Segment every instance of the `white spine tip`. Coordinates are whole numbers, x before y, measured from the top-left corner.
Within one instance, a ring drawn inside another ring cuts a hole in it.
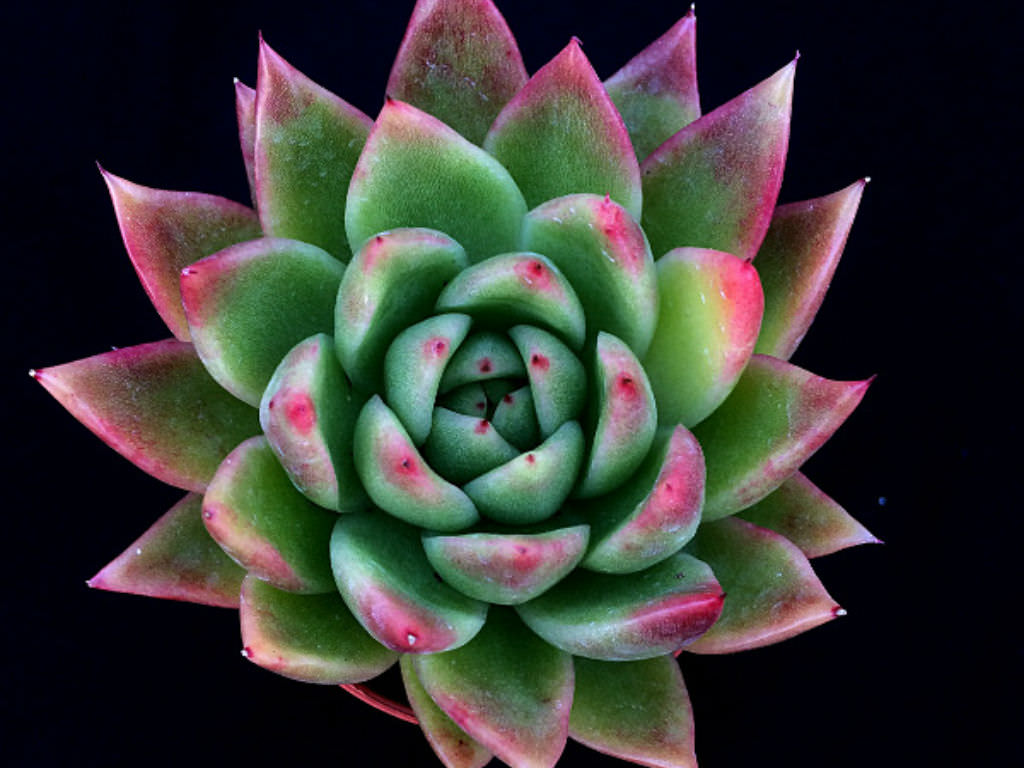
[[[846,616],[848,612],[844,608],[836,607],[833,611],[833,617],[839,617]]]
[[[871,182],[872,180],[873,179],[869,176],[865,176],[863,179],[864,183],[866,184]]]
[[[27,372],[29,376],[34,379],[38,379],[39,378],[39,374],[35,369],[31,369]]]
[[[801,55],[799,49],[796,49],[794,57],[794,61],[798,61],[800,59]]]

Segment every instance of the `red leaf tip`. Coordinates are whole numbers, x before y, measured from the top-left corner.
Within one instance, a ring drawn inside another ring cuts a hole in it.
[[[583,43],[579,37],[572,35],[569,45],[574,45],[578,48],[582,48]]]

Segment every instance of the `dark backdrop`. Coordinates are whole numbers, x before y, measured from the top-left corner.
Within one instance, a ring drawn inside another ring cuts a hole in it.
[[[1007,765],[1022,762],[1019,748],[1011,755],[1010,725],[1020,726],[1021,645],[1010,625],[1019,603],[1021,509],[1010,489],[1018,485],[1018,379],[1009,366],[1018,357],[1022,308],[1011,296],[1021,278],[1015,183],[1021,171],[1018,132],[1020,11],[998,4],[783,1],[705,2],[699,7],[699,69],[706,112],[771,73],[800,49],[791,149],[782,200],[798,200],[833,192],[865,174],[873,176],[828,301],[794,361],[832,379],[879,375],[863,406],[808,466],[810,476],[887,542],[818,560],[821,577],[850,616],[781,645],[730,657],[682,657],[694,705],[701,766]],[[25,375],[26,370],[168,336],[134,279],[94,160],[139,183],[165,188],[202,190],[245,201],[247,192],[235,134],[232,75],[254,84],[257,30],[297,68],[374,115],[412,2],[237,2],[190,4],[155,1],[137,5],[47,3],[4,13],[3,121],[4,313],[3,432],[6,444],[0,707],[0,761],[15,765],[341,765],[433,765],[429,751],[415,727],[392,722],[337,690],[288,682],[241,659],[236,618],[230,611],[89,591],[83,583],[181,495],[136,470],[79,426]],[[682,3],[507,0],[501,4],[533,72],[576,34],[602,77],[610,74],[686,10]],[[616,763],[570,744],[564,765],[610,766]]]

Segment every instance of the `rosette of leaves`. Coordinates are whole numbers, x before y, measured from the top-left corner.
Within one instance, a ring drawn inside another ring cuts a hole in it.
[[[413,713],[442,762],[453,767],[483,766],[493,755],[512,766],[553,766],[569,738],[646,766],[694,765],[691,707],[674,654],[733,652],[776,642],[829,620],[840,611],[813,573],[808,558],[874,539],[798,470],[860,402],[868,382],[829,381],[787,362],[822,301],[858,204],[864,181],[817,200],[776,206],[787,145],[795,62],[703,117],[695,85],[693,12],[603,83],[575,40],[530,78],[503,18],[488,0],[419,0],[392,71],[386,102],[375,121],[298,72],[261,41],[257,87],[236,86],[240,134],[254,208],[209,195],[151,190],[104,172],[129,256],[172,337],[32,373],[76,417],[140,468],[189,494],[89,583],[95,587],[240,609],[244,654],[256,664],[296,680],[353,687],[399,663]]]

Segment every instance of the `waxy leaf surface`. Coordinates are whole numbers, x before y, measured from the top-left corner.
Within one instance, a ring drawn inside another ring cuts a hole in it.
[[[246,85],[235,77],[236,115],[240,148],[253,204],[258,204],[255,171],[256,109],[256,90]]]
[[[201,507],[202,497],[198,494],[188,494],[159,519],[139,538],[87,583],[92,588],[230,608],[238,608],[240,590],[245,571],[229,558],[210,536],[203,523]]]
[[[728,252],[744,259],[753,258],[766,232],[780,189],[789,136],[790,113],[795,61],[766,80],[682,129],[653,152],[642,164],[644,206],[642,223],[656,258],[677,246],[695,246]]]
[[[530,208],[562,195],[583,192],[610,196],[638,219],[641,211],[640,173],[635,154],[622,119],[582,50],[578,40],[574,39],[555,58],[539,70],[499,114],[485,139],[484,147],[510,171]]]
[[[66,364],[33,371],[33,375],[67,410],[111,447],[151,475],[171,485],[189,490],[202,492],[225,456],[242,440],[259,432],[257,411],[225,392],[207,373],[190,343],[168,340],[121,349]]]
[[[698,653],[727,653],[751,649],[775,643],[810,629],[842,614],[842,610],[827,593],[799,548],[777,533],[736,518],[728,518],[702,525],[688,550],[708,563],[713,569],[727,595],[721,617],[710,630],[686,649]]]
[[[304,682],[335,685],[361,682],[377,676],[393,665],[399,656],[372,638],[355,619],[336,590],[324,595],[302,595],[279,590],[250,574],[243,583],[240,616],[244,656],[256,664],[286,677]]]
[[[284,590],[309,594],[318,594],[332,591],[334,585],[326,546],[336,515],[312,503],[293,486],[264,437],[260,436],[245,441],[227,456],[210,483],[203,501],[203,517],[208,531],[224,550],[250,573]]]
[[[443,121],[472,142],[481,144],[490,126],[502,108],[526,83],[527,75],[517,44],[504,19],[490,0],[418,0],[393,66],[387,87],[388,96],[411,104]]]
[[[229,247],[184,269],[181,276],[182,298],[196,350],[210,374],[227,390],[245,402],[258,408],[263,393],[281,360],[296,344],[314,334],[332,329],[335,299],[344,269],[342,264],[318,247],[293,240],[266,238]]]
[[[553,768],[565,746],[568,734],[568,722],[573,692],[573,670],[571,656],[543,642],[525,627],[509,608],[492,608],[487,624],[474,640],[462,648],[447,653],[417,656],[412,659],[412,666],[432,699],[454,722],[504,762],[519,768]]]
[[[140,186],[102,170],[103,176],[111,196],[125,246],[142,285],[157,311],[175,337],[183,341],[191,339],[181,299],[179,280],[181,269],[230,245],[262,236],[259,221],[252,209],[221,197],[199,193],[167,191]]]
[[[350,249],[345,235],[344,214],[346,196],[357,159],[373,122],[360,111],[312,81],[289,64],[261,40],[256,107],[255,169],[259,213],[265,235],[300,240],[318,246],[342,261],[348,261],[355,248]]]

